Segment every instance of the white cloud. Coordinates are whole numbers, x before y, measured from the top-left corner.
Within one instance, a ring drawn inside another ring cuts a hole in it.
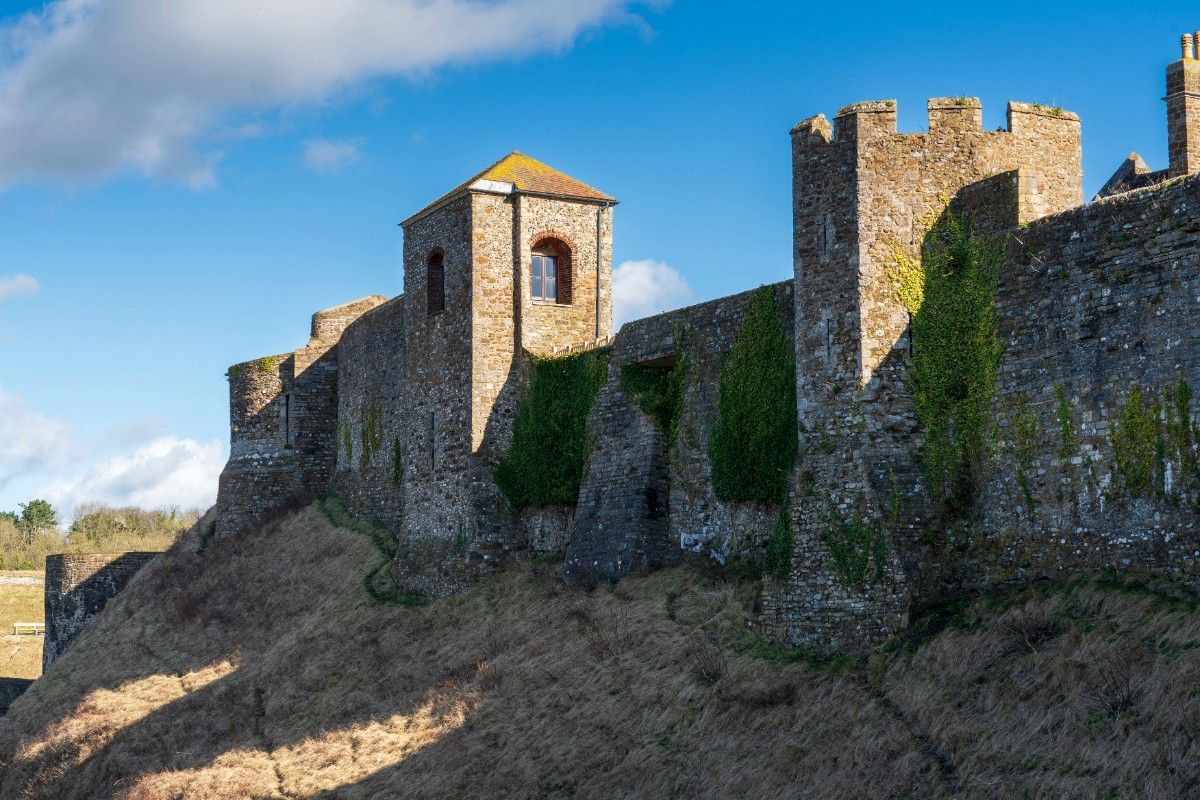
[[[28,408],[21,397],[0,391],[0,488],[24,474],[59,468],[67,464],[76,455],[78,449],[68,427],[62,423],[48,418]]]
[[[359,160],[361,156],[359,140],[338,141],[325,139],[315,139],[305,142],[303,153],[303,162],[306,167],[314,171],[330,173],[339,171]]]
[[[694,300],[694,293],[680,273],[665,263],[657,260],[648,259],[624,262],[613,270],[613,291],[614,326],[618,328],[626,322],[687,305]]]
[[[217,439],[205,444],[189,438],[164,436],[145,443],[131,451],[99,461],[78,476],[58,480],[42,488],[38,495],[46,497],[66,517],[78,505],[85,502],[99,502],[118,506],[206,508],[215,501],[218,477],[225,461],[222,444]]]
[[[215,184],[213,169],[221,153],[211,145],[224,139],[245,118],[273,109],[321,101],[370,79],[393,76],[415,78],[443,66],[520,57],[536,52],[565,50],[583,31],[616,22],[636,22],[635,5],[662,6],[662,1],[612,0],[324,0],[300,3],[288,0],[56,0],[0,30],[0,187],[35,178],[75,182],[133,169],[150,176],[202,188]]]
[[[12,297],[19,295],[36,293],[40,288],[39,282],[33,277],[22,274],[18,274],[10,276],[0,276],[0,303]]]

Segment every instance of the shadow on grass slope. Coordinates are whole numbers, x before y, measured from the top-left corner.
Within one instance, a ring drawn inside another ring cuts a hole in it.
[[[363,578],[378,565],[379,552],[368,536],[336,525],[316,505],[250,535],[214,542],[199,556],[199,528],[143,571],[0,722],[0,798],[801,798],[1190,797],[1200,793],[1200,615],[1192,599],[1164,590],[1101,581],[1040,587],[977,601],[943,618],[942,624],[853,663],[813,664],[761,645],[747,632],[750,586],[686,568],[660,572],[588,594],[564,588],[548,568],[517,566],[462,596],[418,607],[382,602],[364,589]]]

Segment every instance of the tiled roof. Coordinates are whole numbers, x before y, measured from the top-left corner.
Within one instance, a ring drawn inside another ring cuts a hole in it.
[[[414,218],[436,207],[480,181],[491,181],[499,183],[511,183],[517,191],[568,198],[607,202],[616,202],[614,198],[595,189],[527,155],[514,151],[430,204],[413,216]]]

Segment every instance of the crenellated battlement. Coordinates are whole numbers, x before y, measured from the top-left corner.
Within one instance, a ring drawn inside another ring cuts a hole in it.
[[[1007,128],[995,131],[984,131],[982,118],[983,106],[978,97],[940,97],[927,100],[927,131],[900,132],[897,125],[898,105],[895,100],[872,100],[856,102],[842,107],[835,115],[833,124],[821,113],[804,119],[792,128],[791,135],[812,146],[849,140],[868,141],[884,137],[917,137],[950,133],[963,134],[978,134],[989,137],[1008,135],[1025,138],[1045,135],[1050,130],[1065,131],[1067,135],[1078,132],[1080,120],[1077,114],[1057,107],[1042,104],[1011,101],[1007,104]]]

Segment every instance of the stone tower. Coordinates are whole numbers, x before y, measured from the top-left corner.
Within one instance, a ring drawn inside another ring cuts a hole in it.
[[[904,541],[915,541],[924,527],[924,491],[912,447],[918,432],[907,387],[910,317],[894,285],[894,268],[900,259],[918,259],[924,233],[949,202],[985,181],[1007,183],[1002,193],[1018,192],[1021,220],[1004,221],[1012,225],[1079,205],[1083,197],[1079,117],[1069,112],[1040,105],[1009,103],[1007,130],[983,131],[981,103],[975,98],[936,98],[928,102],[929,132],[898,134],[895,101],[862,101],[839,110],[832,124],[821,114],[807,119],[792,129],[794,222],[795,333],[799,426],[806,467],[800,474],[795,511],[797,552],[815,552],[833,518],[897,516],[899,548],[891,556],[897,581],[862,598],[835,585],[822,558],[797,558],[792,586],[808,587],[802,593],[783,590],[765,600],[782,637],[796,644],[811,641],[825,647],[858,646],[898,626],[910,590],[902,584],[914,557]],[[893,496],[901,500],[898,515],[889,508]],[[857,627],[844,625],[846,614],[861,621]]]
[[[492,471],[508,450],[516,404],[525,369],[524,354],[542,355],[611,335],[611,231],[613,198],[515,151],[404,221],[405,316],[407,321],[408,381],[413,390],[405,415],[411,443],[406,449],[405,515],[402,529],[410,544],[460,542],[503,545],[513,538],[512,521],[492,478]],[[453,587],[432,586],[419,579],[411,582],[414,588],[436,595]]]
[[[1196,48],[1200,43],[1200,31],[1194,35],[1186,33],[1182,37],[1182,58],[1168,66],[1166,98],[1168,121],[1169,177],[1175,177],[1200,172],[1200,62]]]

